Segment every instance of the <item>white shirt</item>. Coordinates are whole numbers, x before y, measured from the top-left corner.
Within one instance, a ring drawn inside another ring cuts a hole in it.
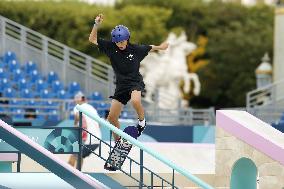
[[[86,125],[87,129],[88,132],[94,135],[94,136],[92,136],[91,137],[91,144],[95,144],[99,143],[99,141],[98,139],[94,137],[95,136],[99,138],[100,140],[102,136],[99,124],[96,121],[84,114],[83,115],[83,119],[87,120],[86,121]],[[90,112],[90,114],[94,114],[98,115],[98,114],[95,108],[89,104],[88,103],[84,103],[84,104],[80,105],[89,111],[87,112]],[[86,138],[85,144],[90,144],[90,134],[87,134],[87,140]],[[74,111],[74,115],[79,114],[79,110],[75,109],[77,108],[75,106],[73,110]]]

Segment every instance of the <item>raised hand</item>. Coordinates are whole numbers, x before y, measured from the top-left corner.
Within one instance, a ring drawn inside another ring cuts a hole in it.
[[[98,14],[100,15],[96,16],[95,21],[95,23],[99,25],[100,24],[103,22],[103,16],[104,18],[103,14]]]

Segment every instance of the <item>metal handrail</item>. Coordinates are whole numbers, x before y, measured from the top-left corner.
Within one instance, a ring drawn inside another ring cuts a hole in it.
[[[168,125],[187,125],[191,126],[194,125],[200,125],[213,126],[215,123],[215,113],[213,108],[205,109],[194,109],[190,108],[173,110],[169,109],[151,108],[151,107],[146,109],[146,116],[149,124]],[[31,98],[14,98],[0,97],[0,101],[12,101],[12,100],[24,102],[28,102],[32,100],[36,102],[46,102],[51,101],[52,105],[47,106],[43,104],[28,105],[27,103],[21,104],[0,104],[0,108],[13,108],[24,109],[31,108],[40,110],[51,109],[57,109],[59,114],[59,118],[67,118],[70,114],[71,106],[73,110],[74,104],[74,99],[65,99],[51,98],[47,99]],[[97,104],[104,103],[108,105],[105,107],[96,107],[96,111],[102,112],[107,111],[109,107],[109,101],[101,100],[88,100],[88,103],[93,104]],[[130,119],[136,119],[136,112],[132,108],[128,107],[124,109],[124,112],[128,113],[127,118]],[[47,113],[43,115],[52,115],[51,113]]]
[[[108,143],[105,141],[104,141],[98,137],[91,133],[87,130],[83,128],[80,128],[89,135],[90,139],[90,143],[88,144],[81,143],[81,146],[89,150],[94,154],[100,158],[105,161],[107,161],[107,158],[104,158],[102,155],[102,144],[103,144],[109,147],[111,152],[114,148],[111,144],[111,141]],[[123,167],[115,167],[118,169],[123,173],[132,179],[139,183],[140,181],[132,175],[131,169],[132,163],[136,163],[134,164],[141,166],[137,161],[127,156],[126,159],[128,159],[130,164],[130,168],[129,173],[126,171],[121,168]],[[150,173],[151,173],[152,178],[154,176],[162,180],[162,182],[164,182],[170,185],[176,189],[178,189],[168,181],[163,178],[149,169],[150,168],[147,168],[143,165],[142,164],[143,169],[144,169]],[[87,146],[87,145],[91,145],[92,138],[94,138],[99,141],[99,147],[98,145],[99,152],[97,153]],[[151,181],[152,186],[148,186],[145,184],[142,185],[146,187],[149,188],[150,188],[153,186],[152,181],[153,183],[153,178]],[[111,137],[110,139],[111,140]]]
[[[87,108],[85,108],[81,105],[77,105],[76,108],[81,112],[88,116],[92,119],[97,121],[100,125],[106,127],[115,133],[124,138],[139,148],[163,163],[170,167],[174,170],[180,173],[193,182],[201,187],[205,189],[213,189],[213,187],[209,185],[197,177],[193,175],[186,170],[184,168],[180,167],[164,157],[156,153],[156,152],[149,148],[144,145],[144,144],[133,138],[128,135],[105,120],[101,118],[97,115],[93,114],[90,113]]]
[[[260,88],[255,89],[247,93],[246,98],[246,104],[247,108],[249,108],[253,107],[257,105],[257,103],[255,103],[259,98],[267,96],[271,98],[265,103],[269,104],[275,103],[276,100],[280,100],[275,98],[277,97],[276,96],[275,91],[277,86],[281,84],[283,85],[284,83],[284,79],[277,81],[273,83]],[[282,99],[284,98],[282,97],[279,98]]]

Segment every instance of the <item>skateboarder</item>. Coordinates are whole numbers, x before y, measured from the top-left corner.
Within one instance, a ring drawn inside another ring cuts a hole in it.
[[[146,124],[144,112],[144,109],[141,102],[141,92],[143,92],[145,87],[142,76],[139,72],[140,62],[147,56],[149,51],[162,50],[166,50],[168,47],[168,43],[163,43],[157,46],[153,45],[139,45],[130,43],[130,31],[126,26],[120,25],[115,26],[111,32],[111,40],[106,40],[99,38],[97,32],[99,27],[103,21],[103,15],[99,14],[95,19],[95,23],[90,34],[89,39],[90,42],[98,46],[99,50],[107,55],[109,58],[116,77],[116,87],[114,95],[110,97],[112,100],[109,114],[107,120],[112,124],[118,128],[121,128],[118,120],[123,107],[130,100],[138,116],[138,122],[137,126],[138,132],[139,137],[145,128]],[[117,140],[120,138],[114,133],[114,139]]]

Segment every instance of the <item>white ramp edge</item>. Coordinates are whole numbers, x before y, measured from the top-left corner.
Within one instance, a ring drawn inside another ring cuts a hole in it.
[[[98,181],[89,177],[83,173],[69,165],[69,164],[63,161],[56,156],[40,145],[34,142],[25,135],[6,123],[0,119],[0,138],[2,139],[12,146],[28,156],[40,164],[59,177],[74,187],[78,189],[111,189]]]

